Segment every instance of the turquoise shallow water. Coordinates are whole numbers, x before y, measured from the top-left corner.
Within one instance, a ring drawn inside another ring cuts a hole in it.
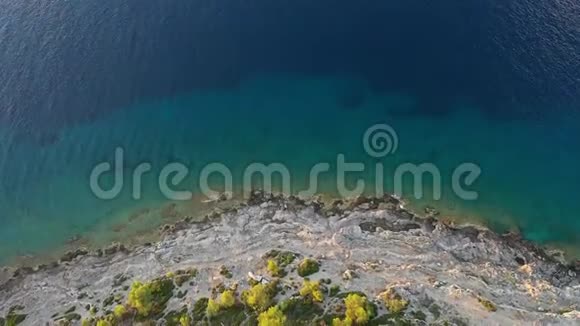
[[[163,223],[162,214],[154,211],[146,222],[126,220],[134,211],[166,205],[166,200],[159,190],[157,174],[166,163],[181,162],[190,168],[190,176],[174,188],[196,190],[196,177],[203,166],[212,162],[221,162],[232,170],[236,187],[240,186],[244,169],[252,162],[284,163],[291,172],[293,192],[304,190],[311,166],[326,161],[334,167],[338,153],[344,154],[348,162],[363,162],[368,170],[350,177],[363,177],[370,185],[374,177],[373,168],[378,161],[385,164],[385,188],[392,192],[394,169],[402,163],[432,163],[440,169],[443,182],[443,198],[438,201],[428,197],[418,200],[412,198],[410,179],[406,179],[404,196],[417,206],[434,205],[448,215],[487,223],[500,231],[516,227],[530,240],[580,248],[580,228],[578,192],[576,188],[580,181],[578,169],[580,141],[580,115],[573,112],[526,119],[501,118],[487,114],[480,107],[459,98],[449,104],[436,116],[424,114],[414,93],[390,92],[375,92],[363,81],[350,77],[310,77],[276,74],[246,80],[237,87],[226,90],[208,89],[150,101],[117,110],[99,119],[59,129],[59,138],[48,145],[17,139],[17,129],[3,128],[0,167],[3,172],[0,202],[3,212],[0,231],[0,255],[5,261],[16,256],[42,253],[58,247],[74,236],[106,241],[123,237]],[[124,147],[126,180],[122,194],[113,200],[100,200],[90,191],[89,180],[91,169],[100,162],[113,160],[116,147]],[[367,129],[377,123],[388,123],[396,132],[400,143],[396,152],[379,161],[363,151],[362,138]],[[466,162],[477,164],[483,171],[476,183],[468,188],[479,191],[479,199],[471,201],[462,200],[451,191],[451,175],[456,166]],[[154,170],[143,178],[143,198],[138,200],[131,199],[131,172],[141,162],[149,162]],[[335,173],[322,174],[320,191],[336,194]],[[121,233],[113,227],[118,221],[133,225]],[[426,182],[425,191],[430,195],[430,183]]]

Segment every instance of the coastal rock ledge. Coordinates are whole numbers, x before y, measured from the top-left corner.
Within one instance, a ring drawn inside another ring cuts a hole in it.
[[[187,219],[170,228],[159,242],[131,249],[116,246],[117,250],[90,252],[82,250],[67,255],[60,262],[27,270],[20,269],[0,286],[0,325],[308,325],[508,325],[547,324],[580,325],[580,276],[575,268],[558,261],[536,248],[512,236],[502,236],[485,229],[471,226],[453,227],[432,218],[420,217],[404,209],[397,198],[363,199],[325,204],[315,200],[305,201],[292,197],[256,195],[247,202],[197,223]]]

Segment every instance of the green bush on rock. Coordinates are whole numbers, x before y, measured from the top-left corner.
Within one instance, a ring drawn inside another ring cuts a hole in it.
[[[397,293],[393,288],[389,288],[384,292],[379,295],[379,297],[383,302],[390,313],[395,314],[399,314],[405,311],[409,305],[409,301],[402,298],[402,296]]]
[[[81,326],[112,326],[118,324],[114,316],[110,315],[109,315],[98,318],[94,318],[84,319],[81,322]]]
[[[353,322],[351,319],[347,318],[346,318],[343,320],[342,320],[339,318],[334,318],[332,322],[332,326],[353,326]]]
[[[283,269],[281,269],[276,261],[272,259],[269,259],[267,263],[267,269],[273,277],[283,277],[285,273]]]
[[[230,290],[225,290],[220,296],[220,305],[223,309],[227,309],[232,307],[236,304],[236,300],[234,292]]]
[[[118,319],[123,319],[127,314],[127,310],[125,306],[121,305],[117,305],[114,309],[113,312],[114,316]]]
[[[308,325],[312,324],[313,320],[318,318],[324,314],[324,310],[320,306],[316,304],[311,300],[307,300],[301,297],[294,297],[284,300],[277,305],[283,313],[284,313],[288,320],[288,325]]]
[[[207,306],[206,313],[209,318],[211,318],[217,315],[219,312],[221,308],[218,302],[212,299],[209,299]]]
[[[222,311],[226,310],[235,306],[236,302],[235,293],[231,290],[226,290],[220,294],[219,302],[218,300],[209,299],[207,303],[206,313],[209,318],[214,317],[218,315]]]
[[[366,297],[355,294],[351,294],[344,300],[346,308],[346,317],[351,320],[360,325],[366,324],[372,316],[372,312],[368,307],[368,303]]]
[[[302,277],[306,277],[316,273],[319,271],[319,263],[315,260],[310,258],[306,258],[299,264],[297,272],[298,272],[298,275]]]
[[[191,318],[187,315],[182,315],[179,320],[180,326],[190,326],[192,325]]]
[[[268,284],[258,284],[254,286],[250,289],[242,292],[242,301],[249,307],[254,310],[258,312],[262,312],[266,310],[273,305],[277,289],[277,282],[272,282]]]
[[[177,286],[180,287],[186,282],[197,276],[198,272],[196,268],[189,268],[191,269],[183,270],[179,270],[173,273],[173,278]]]
[[[135,309],[140,317],[149,317],[163,312],[167,303],[173,294],[174,284],[171,278],[159,278],[148,283],[134,282],[129,293],[128,303],[129,307]]]
[[[206,312],[209,300],[208,298],[200,298],[194,303],[193,310],[193,316],[195,321],[199,321],[206,317]]]
[[[7,315],[5,320],[4,321],[5,325],[8,326],[15,326],[20,324],[26,319],[26,315],[18,314],[10,314],[8,315]],[[1,324],[1,320],[0,322]]]
[[[26,319],[27,315],[25,314],[20,314],[16,312],[24,309],[24,307],[20,306],[15,306],[10,308],[7,315],[3,318],[0,317],[0,326],[15,326],[20,324]]]
[[[167,313],[164,317],[165,322],[164,325],[167,326],[185,326],[183,325],[190,326],[191,324],[191,318],[188,311],[188,306],[184,305],[181,310],[177,311],[171,311]]]
[[[336,285],[334,285],[330,287],[329,294],[330,297],[334,297],[338,295],[340,292],[340,286]]]
[[[283,312],[281,311],[279,307],[275,306],[270,308],[266,311],[260,314],[258,318],[258,326],[285,326],[287,319]]]
[[[488,312],[496,312],[497,310],[497,308],[495,304],[494,304],[489,300],[480,297],[479,296],[478,301]]]
[[[304,298],[306,298],[312,300],[316,302],[321,302],[324,300],[324,296],[320,288],[320,282],[316,281],[313,281],[305,280],[302,287],[299,292],[300,295]]]
[[[340,318],[334,318],[332,322],[332,326],[341,326],[362,325],[366,325],[369,321],[375,317],[376,312],[372,305],[368,301],[366,297],[357,293],[348,294],[344,301],[346,309],[345,318],[341,320]]]
[[[220,275],[224,276],[227,279],[231,279],[233,276],[232,272],[225,266],[221,266],[220,269]]]
[[[112,326],[112,325],[109,321],[105,320],[99,320],[98,322],[97,320],[96,326]]]
[[[269,252],[265,255],[266,260],[267,259],[272,259],[282,268],[284,268],[291,264],[295,260],[296,256],[296,254],[288,251],[283,251],[273,250]]]

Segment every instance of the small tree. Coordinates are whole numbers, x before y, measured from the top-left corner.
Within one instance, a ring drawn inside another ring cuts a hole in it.
[[[185,314],[181,316],[179,320],[180,326],[190,326],[192,325],[191,320],[191,318],[186,314]]]
[[[287,319],[283,312],[276,306],[270,308],[266,311],[262,313],[258,316],[258,326],[285,326]]]
[[[390,313],[399,314],[405,311],[409,305],[409,301],[405,300],[401,295],[396,292],[394,288],[389,288],[384,292],[379,295],[379,297],[383,302]]]
[[[233,291],[229,290],[226,290],[221,294],[220,299],[220,305],[223,309],[227,309],[232,307],[236,304],[236,299]]]
[[[346,307],[346,318],[350,320],[359,325],[363,325],[367,323],[370,318],[370,314],[367,310],[367,301],[366,297],[356,294],[351,294],[344,300]]]
[[[219,312],[225,309],[228,309],[234,306],[236,302],[234,292],[230,290],[225,290],[220,296],[219,301],[213,299],[209,299],[207,303],[206,311],[206,315],[211,318],[219,314]]]
[[[267,269],[273,277],[282,277],[284,273],[283,269],[280,268],[275,260],[271,259],[267,261]]]
[[[128,305],[136,310],[141,317],[148,317],[163,312],[167,303],[173,294],[174,283],[171,279],[161,278],[152,281],[148,283],[134,282],[129,293]]]
[[[114,316],[118,319],[123,319],[127,314],[127,310],[125,306],[123,305],[116,305],[113,311]]]
[[[266,286],[266,285],[260,283],[247,290],[242,293],[242,299],[244,303],[255,311],[262,312],[268,309],[272,305],[273,301],[274,294],[271,288],[271,285]]]
[[[305,280],[302,287],[299,292],[301,296],[305,298],[309,298],[317,302],[321,302],[324,300],[324,296],[321,290],[320,289],[320,282],[318,281],[313,281]]]
[[[219,303],[212,299],[209,299],[207,306],[206,313],[209,318],[216,316],[219,312],[221,308],[219,304]]]
[[[347,317],[343,320],[342,320],[339,318],[334,318],[332,324],[332,326],[351,326],[353,325],[353,321]]]
[[[299,276],[304,277],[306,277],[316,273],[319,271],[319,263],[315,260],[310,258],[306,258],[299,264],[298,269],[297,271]]]

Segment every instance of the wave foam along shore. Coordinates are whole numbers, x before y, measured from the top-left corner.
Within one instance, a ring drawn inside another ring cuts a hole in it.
[[[577,269],[559,262],[535,247],[512,236],[501,236],[486,230],[470,226],[454,228],[432,218],[422,218],[404,209],[398,199],[387,196],[381,199],[360,198],[350,201],[338,201],[326,206],[320,201],[255,193],[248,202],[228,210],[202,223],[181,222],[165,228],[166,234],[160,242],[128,250],[121,245],[93,252],[80,249],[64,256],[60,262],[52,265],[18,269],[11,278],[0,286],[0,315],[9,318],[19,315],[24,325],[66,322],[71,324],[111,316],[114,303],[125,305],[132,280],[146,281],[178,275],[183,271],[195,269],[196,275],[189,282],[180,282],[153,323],[165,323],[178,312],[189,314],[200,300],[215,297],[218,288],[234,287],[237,293],[249,288],[248,275],[271,281],[265,256],[272,250],[280,250],[294,254],[298,259],[286,267],[289,273],[277,279],[284,289],[276,294],[275,301],[282,303],[292,297],[299,297],[296,270],[301,259],[309,257],[320,263],[320,271],[310,276],[310,280],[329,281],[344,293],[362,293],[379,308],[375,317],[390,318],[380,299],[382,294],[393,289],[406,301],[405,311],[397,317],[416,322],[418,317],[426,322],[493,324],[543,323],[576,324],[580,321],[580,276]],[[311,318],[323,320],[338,301],[329,297],[317,304],[323,313]],[[252,318],[252,312],[247,311],[247,318]]]

